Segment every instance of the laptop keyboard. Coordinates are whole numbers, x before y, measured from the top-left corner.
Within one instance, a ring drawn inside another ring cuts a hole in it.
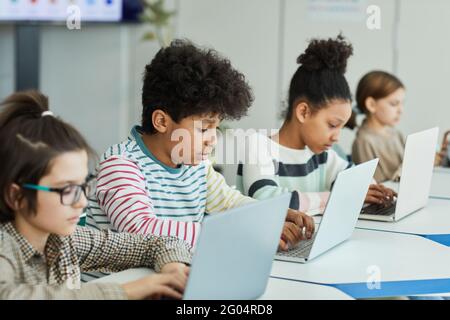
[[[361,214],[377,215],[381,215],[386,216],[391,215],[395,213],[396,203],[396,201],[394,201],[387,206],[375,204],[372,204],[366,207],[365,207],[361,210]]]
[[[312,238],[308,240],[304,240],[299,243],[299,245],[294,248],[290,249],[287,251],[281,251],[277,252],[278,257],[279,256],[294,257],[306,257],[308,256],[313,244],[316,234],[314,234]]]

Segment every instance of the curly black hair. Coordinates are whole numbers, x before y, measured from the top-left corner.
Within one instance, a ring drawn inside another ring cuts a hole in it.
[[[353,49],[352,45],[346,42],[344,37],[340,34],[336,39],[331,38],[327,39],[315,39],[311,40],[306,50],[297,58],[297,62],[300,66],[292,77],[289,90],[288,107],[285,113],[287,121],[291,118],[293,111],[294,105],[299,99],[303,99],[310,104],[313,111],[316,111],[325,106],[327,102],[336,99],[350,101],[352,100],[351,93],[348,83],[344,75],[346,71],[347,63],[348,58],[353,54]]]
[[[229,60],[220,56],[215,50],[198,48],[188,40],[175,40],[167,47],[160,49],[150,64],[146,65],[143,79],[142,100],[142,129],[145,133],[152,134],[157,132],[152,123],[152,115],[155,110],[159,109],[169,114],[174,121],[178,122],[184,118],[194,115],[212,114],[217,115],[222,119],[238,119],[245,115],[253,101],[252,91],[245,79],[244,75],[232,67]]]

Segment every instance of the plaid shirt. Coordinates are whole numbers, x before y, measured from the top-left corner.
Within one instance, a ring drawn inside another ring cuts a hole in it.
[[[100,283],[80,284],[80,271],[94,271],[116,272],[135,267],[149,267],[159,271],[166,264],[172,262],[190,263],[191,257],[191,249],[189,245],[182,241],[172,237],[142,236],[125,233],[117,233],[107,230],[99,231],[83,227],[78,227],[73,235],[65,237],[51,234],[47,241],[44,254],[37,251],[32,246],[24,237],[17,232],[12,223],[0,224],[0,299],[127,299],[126,295],[120,284],[106,283]]]

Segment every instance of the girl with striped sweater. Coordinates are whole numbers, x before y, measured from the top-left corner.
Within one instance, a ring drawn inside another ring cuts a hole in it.
[[[289,90],[289,98],[285,121],[278,133],[270,137],[258,135],[251,136],[248,145],[255,146],[248,150],[249,154],[258,154],[256,163],[242,163],[238,169],[238,185],[244,193],[257,199],[266,199],[287,191],[293,192],[292,208],[314,213],[323,211],[333,184],[339,172],[351,166],[349,160],[341,158],[331,147],[338,141],[341,130],[351,116],[351,93],[344,75],[348,59],[353,51],[352,46],[346,42],[341,35],[337,39],[319,40],[312,40],[306,50],[297,60],[300,65],[292,78]],[[380,185],[372,184],[367,194],[366,202],[380,204],[391,200],[394,195],[393,191]]]

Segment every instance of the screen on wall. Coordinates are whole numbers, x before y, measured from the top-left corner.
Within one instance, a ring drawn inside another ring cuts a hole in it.
[[[62,22],[75,15],[79,16],[81,21],[102,22],[113,22],[122,20],[123,0],[0,0],[0,21],[57,21]]]

